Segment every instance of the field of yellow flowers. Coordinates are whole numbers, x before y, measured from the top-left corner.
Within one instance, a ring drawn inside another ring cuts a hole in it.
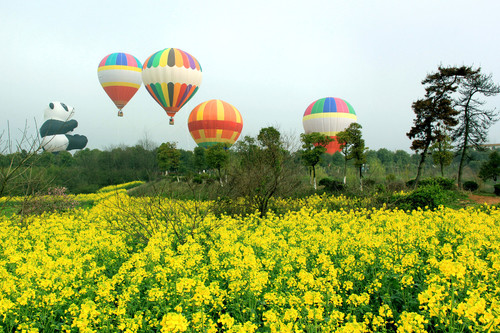
[[[284,213],[260,219],[257,214],[244,217],[216,216],[210,212],[209,203],[152,198],[131,198],[123,190],[115,195],[96,197],[94,207],[26,217],[20,225],[16,216],[0,217],[0,325],[4,332],[295,332],[500,332],[500,209],[486,206],[456,210],[443,208],[433,211],[408,211],[379,209],[327,209],[331,207],[353,206],[345,197],[314,196],[304,199],[276,201],[275,205],[282,205]],[[148,241],[138,241],[139,234]]]

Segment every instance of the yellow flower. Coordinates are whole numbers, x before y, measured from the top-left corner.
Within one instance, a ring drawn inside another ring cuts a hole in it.
[[[398,320],[397,331],[399,333],[423,333],[427,332],[424,327],[427,321],[423,316],[417,313],[404,311],[401,315],[399,322]]]
[[[173,312],[174,313],[169,313],[163,317],[160,324],[162,333],[173,332],[185,332],[188,328],[188,322],[187,320],[182,314]]]

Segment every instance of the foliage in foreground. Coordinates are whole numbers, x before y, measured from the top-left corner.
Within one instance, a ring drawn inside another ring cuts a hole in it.
[[[140,210],[143,198],[129,198],[123,193],[103,199],[92,209],[32,216],[23,228],[14,223],[15,218],[0,217],[0,323],[3,331],[117,331],[144,332],[154,330],[165,332],[401,332],[498,331],[500,327],[500,228],[500,211],[492,206],[454,210],[442,207],[434,211],[370,210],[328,210],[328,199],[348,208],[350,199],[315,196],[306,199],[277,201],[284,213],[280,215],[270,214],[264,220],[256,214],[245,217],[219,217],[194,213],[208,203],[162,200],[168,221]],[[132,234],[117,230],[121,223],[139,223],[156,227],[145,245],[138,244]],[[134,218],[117,209],[116,200],[122,200],[138,213]],[[189,231],[181,241],[173,229]],[[296,212],[287,209],[302,205]]]

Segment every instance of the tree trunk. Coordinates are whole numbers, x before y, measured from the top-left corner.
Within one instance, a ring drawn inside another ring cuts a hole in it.
[[[464,112],[465,112],[464,119],[465,119],[464,130],[464,140],[461,154],[459,166],[458,170],[457,183],[459,190],[462,190],[462,179],[463,165],[464,163],[467,150],[469,134],[469,117],[468,110],[470,99],[469,100],[466,104]]]
[[[346,185],[346,178],[347,162],[347,158],[345,158],[344,164],[343,177],[344,175],[343,180],[344,185]]]
[[[362,166],[360,166],[359,169],[360,185],[360,190],[362,193],[363,189],[363,179],[362,170]]]
[[[415,180],[414,188],[415,190],[418,186],[418,183],[420,179],[423,167],[427,154],[429,145],[425,145],[427,146],[425,148],[421,155],[421,159],[418,166],[417,173]]]
[[[462,149],[459,165],[458,172],[457,183],[459,190],[462,190],[462,178],[463,166],[465,159],[467,148],[468,141],[466,138],[464,141],[464,146]]]
[[[219,169],[221,168],[217,169],[218,173],[218,176],[221,187],[223,187],[223,182],[222,178],[221,169]]]
[[[317,188],[316,175],[315,170],[315,166],[313,166],[312,169],[313,181],[314,185],[314,189],[316,192]]]

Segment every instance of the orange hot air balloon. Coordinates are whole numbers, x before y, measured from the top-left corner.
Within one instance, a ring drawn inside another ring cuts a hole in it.
[[[234,144],[240,135],[243,125],[241,114],[234,106],[221,100],[214,99],[201,103],[192,110],[188,119],[188,127],[191,135],[198,146],[207,148],[218,143],[224,143],[230,145]]]

